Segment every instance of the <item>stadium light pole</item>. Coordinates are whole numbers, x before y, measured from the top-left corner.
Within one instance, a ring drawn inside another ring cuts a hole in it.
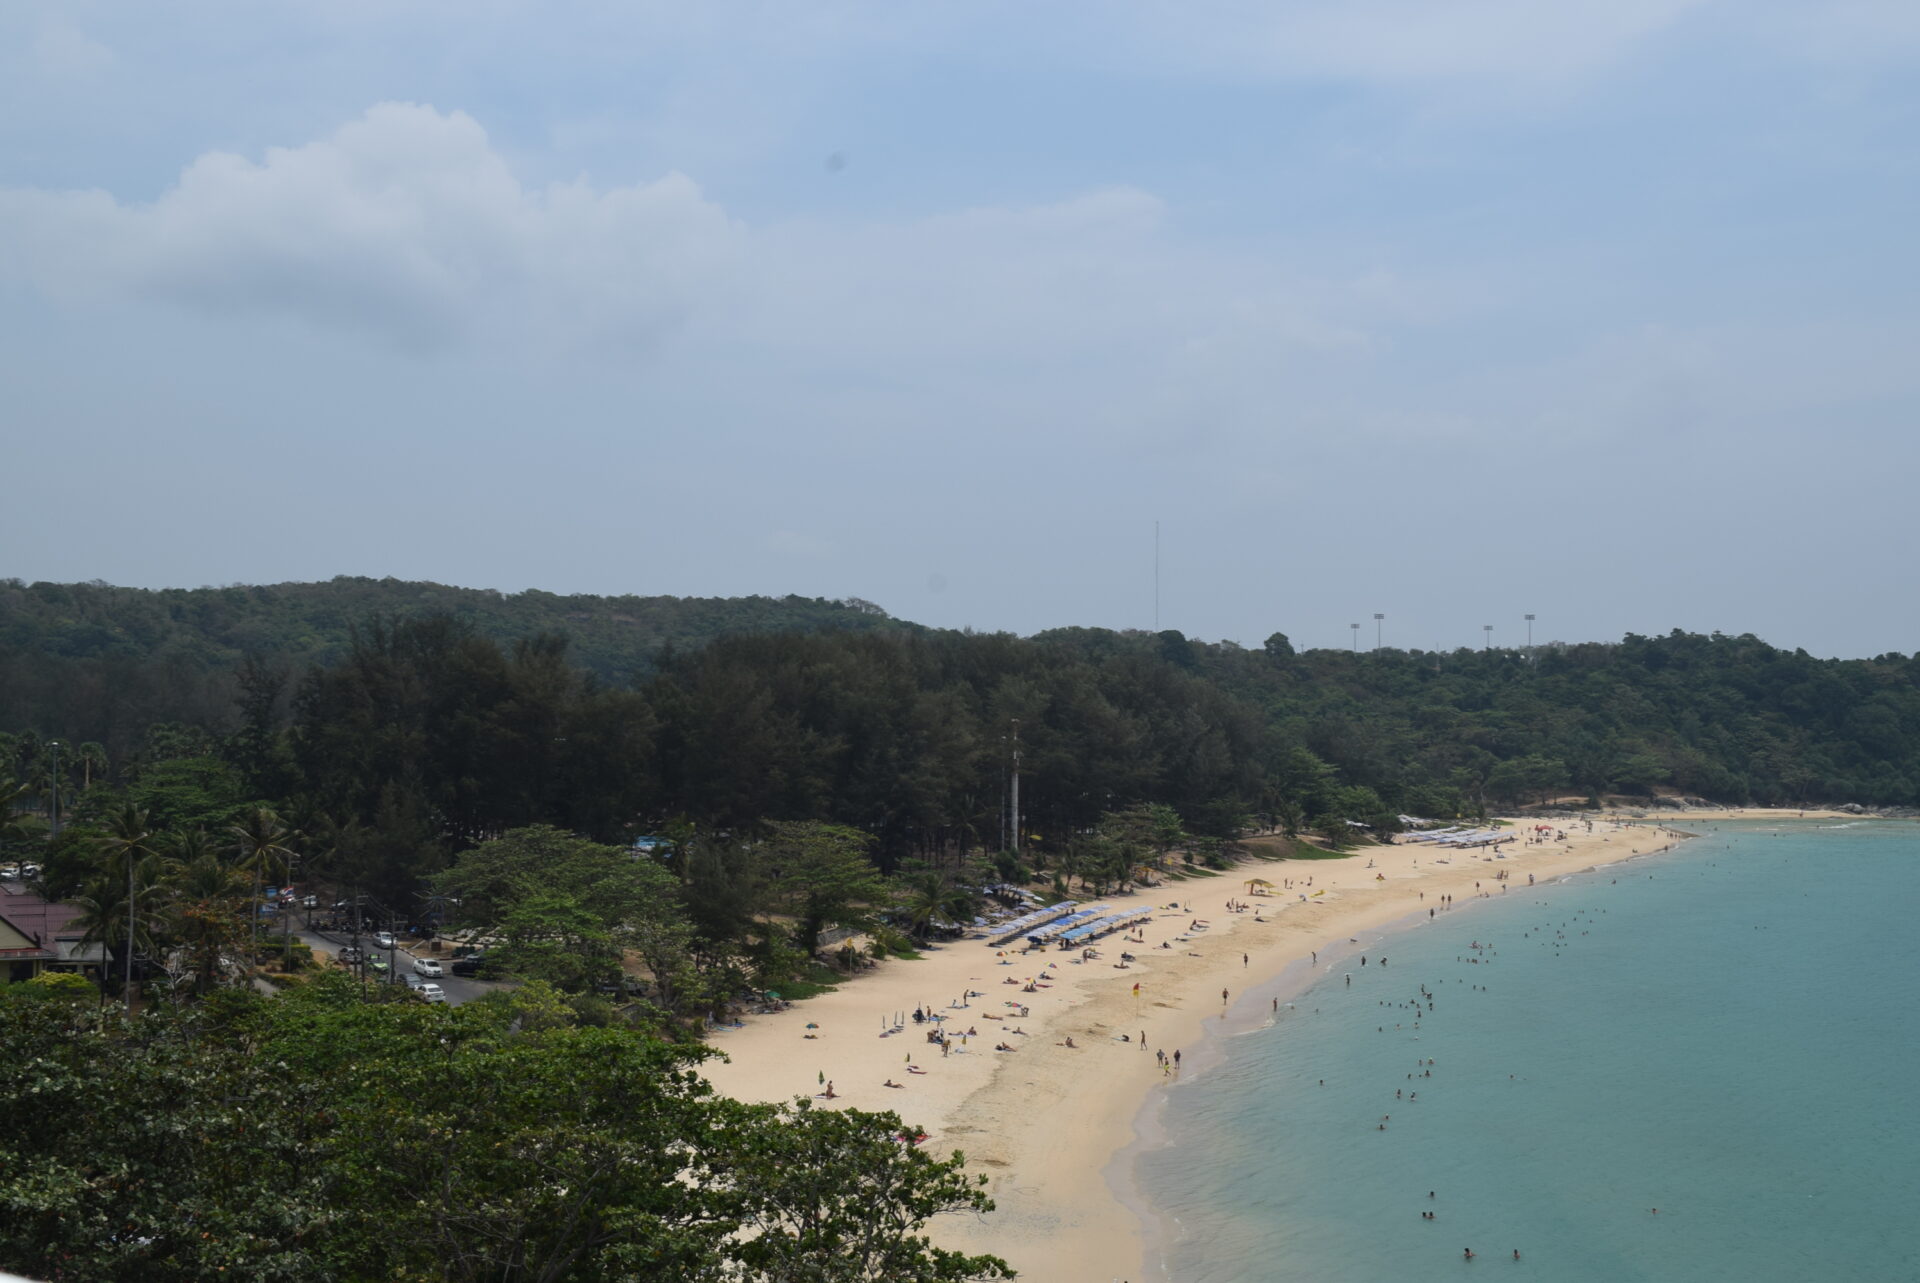
[[[1493,628],[1493,624],[1483,624],[1483,630],[1486,635],[1482,650],[1490,651],[1491,635]]]
[[[1530,652],[1533,646],[1532,639],[1532,626],[1536,617],[1533,613],[1524,614],[1524,618],[1527,624],[1527,645]]]
[[[1376,624],[1376,651],[1381,647],[1384,614],[1379,612],[1374,612],[1373,617]]]
[[[1349,625],[1352,631],[1352,650],[1357,653],[1358,636],[1361,625],[1356,622]]]

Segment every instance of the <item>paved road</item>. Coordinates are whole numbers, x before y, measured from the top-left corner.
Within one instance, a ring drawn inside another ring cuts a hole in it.
[[[453,976],[450,970],[450,959],[442,957],[443,975],[435,979],[445,993],[450,1004],[458,1005],[507,986],[508,982],[488,981]],[[393,950],[379,950],[390,961],[390,970],[385,976],[369,971],[368,983],[404,984],[403,976],[413,973],[412,961],[414,956],[404,948],[396,946]],[[295,927],[295,937],[316,949],[335,954],[352,939],[350,934]],[[372,951],[374,947],[372,933],[363,933],[361,939],[362,947]],[[433,956],[423,951],[420,956]]]

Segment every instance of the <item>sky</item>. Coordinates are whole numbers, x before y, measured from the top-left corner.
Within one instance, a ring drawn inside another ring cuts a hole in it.
[[[1051,627],[1171,628],[1255,647],[1277,630],[1302,647],[1373,643],[1429,649],[1536,641],[1717,629],[1840,657],[1920,650],[1914,479],[1920,472],[1920,6],[1899,0],[1247,0],[856,3],[446,0],[9,0],[0,25],[0,576],[162,587],[383,575],[513,591],[858,597],[927,624],[1029,633]]]

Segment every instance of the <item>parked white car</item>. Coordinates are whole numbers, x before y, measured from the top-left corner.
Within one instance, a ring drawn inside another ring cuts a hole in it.
[[[444,1003],[448,1001],[447,997],[439,985],[430,981],[423,981],[417,987],[417,991],[426,1002],[433,1003]]]
[[[442,965],[438,960],[431,958],[416,958],[413,962],[413,970],[417,975],[437,978],[443,975]]]

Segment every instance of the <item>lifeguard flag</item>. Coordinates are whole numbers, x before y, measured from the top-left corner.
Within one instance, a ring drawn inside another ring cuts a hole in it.
[[[1132,987],[1134,996],[1139,996],[1141,986],[1137,981]]]

